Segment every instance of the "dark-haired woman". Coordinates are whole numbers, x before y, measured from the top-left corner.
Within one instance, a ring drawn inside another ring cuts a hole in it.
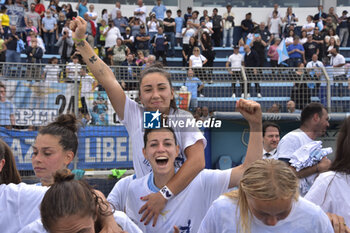
[[[317,178],[310,189],[305,198],[318,205],[326,212],[334,213],[344,218],[346,225],[350,226],[350,201],[349,197],[350,193],[350,154],[349,156],[350,148],[350,116],[343,123],[338,135],[337,142],[337,147],[335,157],[328,172],[321,173]]]
[[[104,87],[119,118],[126,128],[132,141],[132,146],[133,164],[137,178],[142,177],[150,172],[151,168],[149,162],[142,156],[144,123],[143,119],[145,111],[154,111],[156,118],[168,121],[185,121],[193,119],[190,113],[177,109],[175,100],[174,91],[171,84],[169,73],[162,69],[157,67],[151,67],[144,70],[140,76],[140,92],[139,96],[142,106],[127,97],[124,92],[118,81],[120,77],[116,78],[110,68],[99,59],[94,53],[93,49],[85,42],[86,23],[80,16],[76,20],[72,21],[71,26],[76,43],[77,49],[81,54],[89,68],[99,82]],[[186,188],[187,186],[205,166],[204,149],[206,142],[204,137],[197,127],[180,128],[178,124],[175,128],[176,135],[180,148],[180,153],[175,162],[175,166],[179,169],[175,176],[166,184],[166,188],[176,195]],[[168,200],[159,192],[144,197],[145,203],[144,207],[145,213],[143,219],[147,225],[155,215],[154,222],[156,222],[157,217],[166,204]],[[158,122],[155,121],[148,124],[155,124]]]
[[[0,140],[0,184],[9,184],[11,183],[18,184],[22,181],[16,167],[15,159],[12,152],[10,147],[1,139]]]
[[[36,138],[33,148],[32,164],[35,174],[40,180],[41,185],[46,186],[50,186],[53,182],[53,175],[56,171],[67,167],[73,159],[75,157],[78,145],[77,130],[77,120],[75,116],[70,114],[60,115],[55,121],[40,129]]]
[[[87,232],[92,233],[101,231],[103,226],[108,225],[109,229],[114,231],[107,232],[124,232],[117,226],[116,222],[125,230],[129,233],[141,233],[140,229],[123,213],[117,212],[113,213],[108,203],[102,193],[93,189],[85,181],[79,180],[74,180],[74,175],[67,168],[56,172],[54,176],[54,183],[46,193],[40,206],[40,212],[41,218],[30,224],[21,230],[20,233],[24,233],[33,232],[37,233],[54,232]]]

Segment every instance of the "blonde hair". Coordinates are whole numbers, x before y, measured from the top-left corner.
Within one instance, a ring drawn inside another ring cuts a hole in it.
[[[236,201],[238,206],[237,213],[239,209],[240,215],[236,213],[239,224],[237,224],[237,232],[250,233],[251,218],[252,214],[250,211],[249,206],[247,201],[247,197],[264,201],[275,200],[281,198],[289,198],[293,197],[297,202],[299,194],[298,191],[299,187],[298,183],[298,179],[294,173],[284,162],[272,159],[267,159],[263,160],[258,160],[251,164],[249,168],[244,173],[241,180],[240,179],[239,189],[225,194],[224,195]]]

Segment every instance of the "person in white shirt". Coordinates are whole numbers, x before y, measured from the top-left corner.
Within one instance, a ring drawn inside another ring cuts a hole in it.
[[[269,16],[269,20],[273,18],[275,16],[273,16],[275,12],[277,13],[277,17],[281,19],[282,21],[282,15],[280,11],[278,10],[279,6],[276,2],[274,5],[274,9],[273,10],[270,14]]]
[[[277,149],[278,144],[280,140],[280,127],[276,124],[272,122],[263,122],[263,159],[277,159],[276,155]]]
[[[58,83],[60,76],[61,68],[57,65],[58,63],[58,58],[54,57],[53,57],[48,60],[49,64],[44,67],[42,76],[45,80],[46,82],[51,83]]]
[[[330,212],[343,217],[345,221],[346,225],[350,226],[350,202],[349,198],[350,188],[350,158],[349,154],[350,148],[349,138],[350,130],[350,116],[343,123],[341,128],[340,128],[337,140],[337,146],[334,160],[328,172],[321,173],[317,178],[308,192],[305,197],[308,200],[318,205],[326,212]]]
[[[261,158],[262,143],[261,120],[262,118],[260,105],[254,101],[240,99],[237,104],[238,109],[249,123],[250,127],[250,135],[246,159],[242,165],[222,171],[218,170],[204,170],[199,173],[187,187],[186,189],[176,196],[171,193],[165,184],[177,172],[174,166],[174,161],[180,148],[176,145],[175,134],[171,128],[150,129],[146,129],[144,137],[145,147],[144,145],[143,154],[151,164],[152,168],[152,172],[143,178],[137,179],[131,182],[129,188],[127,197],[126,212],[129,217],[138,225],[143,232],[156,232],[171,233],[174,225],[183,231],[190,232],[197,232],[199,225],[210,205],[220,194],[237,185],[245,169],[252,162]],[[146,226],[142,223],[151,220],[138,212],[143,203],[144,196],[151,193],[160,191],[169,201],[158,219],[159,224],[155,226]]]
[[[313,77],[316,81],[320,81],[321,76],[323,75],[322,67],[324,67],[324,66],[322,62],[318,60],[318,56],[317,54],[313,54],[312,56],[312,60],[311,61],[307,63],[306,67],[311,73]],[[315,95],[318,96],[320,84],[322,83],[317,82],[315,85]]]
[[[226,69],[227,67],[230,74],[231,74],[234,82],[232,84],[233,91],[232,98],[236,98],[237,94],[238,95],[236,87],[236,82],[239,82],[240,84],[240,89],[242,93],[242,97],[244,94],[242,91],[242,88],[243,84],[241,81],[241,68],[244,63],[244,57],[243,55],[239,53],[239,46],[237,45],[235,45],[233,50],[233,54],[229,57],[227,62],[226,63]]]
[[[115,8],[112,9],[111,15],[111,19],[114,20],[117,16],[117,12],[120,11],[121,11],[121,3],[117,1],[115,4]],[[106,23],[108,21],[107,19]]]
[[[120,33],[120,30],[116,27],[115,26],[113,21],[111,20],[109,20],[108,23],[108,27],[105,28],[103,32],[103,34],[105,37],[105,45],[106,53],[107,55],[107,50],[108,48],[112,48],[115,44],[116,45],[117,38],[123,38]]]
[[[328,119],[329,121],[328,113],[322,104],[318,103],[309,103],[303,110],[301,114],[301,127],[285,135],[280,141],[277,148],[277,156],[279,160],[282,160],[288,163],[293,153],[297,150],[302,146],[315,140],[319,137],[323,136],[326,132],[327,128],[329,125]],[[331,165],[331,161],[325,156],[319,163],[313,166],[305,168],[297,172],[294,167],[290,166],[295,172],[300,180],[300,186],[302,189],[300,193],[303,197],[311,186],[315,178],[318,173],[327,171]]]
[[[89,11],[87,12],[90,18],[90,20],[92,20],[94,22],[95,26],[96,29],[97,27],[97,20],[98,16],[96,12],[94,10],[94,6],[95,5],[91,4],[89,6]]]
[[[269,21],[268,27],[271,34],[272,34],[274,38],[280,38],[281,30],[282,25],[283,27],[283,23],[280,16],[279,18],[278,16],[278,12],[274,11],[273,14],[273,16]]]
[[[81,54],[86,63],[96,79],[105,89],[120,121],[123,123],[132,139],[132,153],[134,170],[137,178],[145,176],[151,171],[151,167],[149,163],[142,155],[144,125],[144,112],[153,111],[160,119],[163,114],[167,116],[166,122],[182,120],[189,120],[193,119],[192,114],[177,108],[175,101],[174,94],[170,79],[170,74],[164,70],[154,66],[147,67],[141,74],[139,83],[140,87],[140,92],[139,97],[142,105],[140,105],[126,96],[121,86],[115,77],[111,69],[96,55],[91,47],[84,40],[86,28],[86,22],[79,17],[71,22],[73,34],[73,38],[75,38],[77,49]],[[189,127],[184,129],[177,125],[172,127],[175,129],[176,138],[180,146],[180,153],[176,160],[175,166],[179,168],[179,172],[166,184],[175,196],[182,192],[193,179],[205,166],[204,149],[206,145],[206,140],[197,127]],[[146,216],[157,218],[168,201],[159,192],[150,194],[147,201],[145,203],[151,211],[144,212]]]
[[[257,233],[328,233],[334,232],[330,221],[327,216],[320,207],[306,200],[298,195],[298,178],[291,169],[281,161],[270,159],[256,160],[244,173],[239,185],[239,189],[225,194],[215,201],[208,211],[202,222],[198,233],[244,232]]]
[[[199,47],[194,47],[193,50],[193,55],[190,56],[189,61],[189,68],[193,70],[194,74],[194,76],[199,78],[201,81],[205,81],[205,70],[200,69],[208,62],[207,58],[202,55],[201,55]],[[201,94],[201,97],[203,97],[203,94]]]
[[[79,57],[77,55],[73,55],[72,60],[72,62],[68,63],[66,67],[67,82],[73,82],[77,76],[78,79],[80,71],[82,67],[80,63],[79,62]]]
[[[134,15],[138,18],[140,19],[143,24],[146,24],[147,8],[144,4],[143,6],[143,0],[138,0],[137,3],[138,7],[134,10]]]
[[[343,89],[343,82],[348,81],[347,80],[346,77],[346,71],[344,67],[344,66],[346,63],[344,56],[339,53],[338,52],[336,48],[334,48],[330,50],[331,57],[330,60],[330,64],[333,68],[333,77],[334,81],[338,81],[339,83],[338,84],[338,88],[337,95],[339,96],[343,96],[344,94],[342,89]],[[339,82],[339,81],[344,81],[342,82]]]
[[[226,7],[228,11],[223,14],[223,23],[224,27],[223,36],[223,47],[225,47],[226,46],[227,36],[229,37],[229,45],[230,47],[233,46],[233,42],[234,24],[234,20],[235,16],[233,12],[231,12],[232,7],[229,3]]]
[[[306,24],[302,26],[302,31],[306,31],[307,35],[313,35],[315,26],[315,24],[316,23],[312,22],[313,18],[311,15],[308,15],[306,21],[307,19],[307,23]]]

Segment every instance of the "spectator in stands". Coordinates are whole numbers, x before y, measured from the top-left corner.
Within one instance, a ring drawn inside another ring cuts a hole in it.
[[[3,6],[0,6],[0,21],[1,19],[0,26],[0,35],[2,38],[6,38],[8,33],[9,33],[10,18],[9,17],[7,14],[7,9],[5,5],[1,5]]]
[[[6,52],[7,48],[5,44],[5,40],[4,39],[0,37],[0,63],[5,63],[6,61]],[[3,69],[3,64],[0,64],[0,72],[1,70],[0,74],[2,73]]]
[[[242,95],[242,97],[244,97],[244,93],[242,87],[242,85],[241,80],[242,82],[241,75],[242,75],[240,66],[244,65],[244,57],[243,55],[239,53],[239,47],[238,45],[234,45],[233,54],[229,57],[227,62],[226,63],[226,68],[227,68],[230,75],[232,75],[232,85],[233,91],[232,98],[236,98],[237,95],[238,97],[238,93],[236,87],[236,83],[239,82],[240,84],[240,88]]]
[[[148,22],[147,23],[148,33],[151,39],[152,41],[152,39],[158,32],[158,28],[160,25],[157,19],[156,18],[155,14],[153,11],[150,16],[150,18]],[[151,53],[153,53],[153,49],[151,46]]]
[[[350,19],[347,15],[348,13],[349,12],[345,10],[342,12],[342,16],[339,19],[339,27],[338,25],[339,31],[339,39],[342,47],[346,47],[348,42],[349,34]]]
[[[28,20],[28,28],[27,26],[25,30],[26,34],[25,32],[26,36],[26,45],[29,45],[30,44],[31,36],[34,36],[38,34],[38,29],[37,31],[36,27],[33,26],[33,24],[32,20]]]
[[[327,54],[328,57],[332,56],[331,51],[334,47],[339,53],[339,47],[336,43],[336,41],[334,37],[332,36],[326,44],[326,48]]]
[[[268,28],[266,28],[265,22],[261,22],[258,29],[257,28],[256,33],[260,35],[261,39],[268,45],[270,45],[271,42],[274,38],[273,34],[272,36]]]
[[[30,25],[36,27],[36,29],[40,31],[41,33],[41,18],[39,14],[35,11],[35,3],[31,3],[30,6],[30,10],[25,13],[25,18],[24,18],[27,28],[31,26],[29,26],[29,21],[31,20],[33,25]]]
[[[211,118],[208,107],[207,106],[203,106],[202,109],[202,117],[201,115],[200,120],[204,121],[209,119]]]
[[[317,43],[319,48],[318,60],[323,61],[324,51],[325,51],[324,46],[324,37],[320,32],[318,27],[316,26],[314,30],[313,38],[313,42]]]
[[[294,39],[295,35],[294,30],[289,30],[288,32],[288,36],[285,38],[285,42],[287,49],[289,45],[293,44]]]
[[[21,0],[14,0],[14,3],[10,5],[7,5],[7,14],[9,15],[10,19],[15,19],[16,23],[16,28],[18,34],[19,32],[21,40],[22,39],[25,40],[25,34],[24,36],[26,24],[25,26],[25,24],[24,17],[26,9],[23,5]],[[11,22],[11,24],[14,23],[14,22]]]
[[[0,140],[0,185],[14,183],[12,184],[17,184],[21,183],[21,178],[16,166],[16,161],[11,148],[1,139]],[[0,97],[2,93],[1,90],[1,81],[0,83]],[[6,215],[6,211],[4,211],[3,215]],[[1,118],[0,118],[1,121],[3,119]],[[2,194],[3,195],[3,199],[4,199],[4,195]],[[0,100],[0,104],[1,106],[1,102]],[[19,217],[19,215],[16,216]],[[1,113],[3,112],[2,110]]]
[[[72,58],[72,62],[68,63],[66,67],[67,81],[68,82],[74,82],[74,81],[76,78],[76,72],[78,76],[82,67],[80,63],[79,62],[79,57],[77,55],[73,55]]]
[[[50,64],[44,66],[42,77],[47,83],[58,83],[60,76],[61,69],[60,68],[57,64],[58,64],[58,58],[54,57],[53,57],[48,60],[48,63]]]
[[[78,0],[78,2],[76,6],[76,10],[78,11],[78,15],[83,18],[84,16],[84,14],[88,12],[87,4],[88,0]]]
[[[299,42],[299,37],[297,36],[295,36],[292,44],[287,47],[287,49],[289,57],[288,63],[290,67],[299,67],[300,63],[305,63],[305,53],[304,48]]]
[[[87,12],[90,20],[94,22],[95,26],[96,29],[97,27],[97,20],[98,16],[96,12],[93,4],[90,4],[89,7],[89,11]]]
[[[163,22],[164,28],[164,32],[168,39],[170,43],[170,47],[171,49],[168,55],[169,56],[174,57],[175,55],[175,22],[174,18],[171,17],[172,13],[172,11],[171,10],[167,10],[166,13],[167,17],[165,18]]]
[[[279,6],[276,2],[273,7],[274,7],[274,8],[270,14],[269,13],[268,20],[268,26],[270,23],[270,21],[273,17],[274,19],[274,12],[278,13],[277,14],[277,18],[281,19],[282,21],[282,15],[280,11],[278,9]]]
[[[249,13],[247,13],[244,20],[243,19],[241,23],[242,31],[242,37],[245,42],[248,34],[253,32],[254,26],[258,24],[253,21],[252,20],[252,15],[249,11]]]
[[[222,32],[224,26],[223,23],[222,16],[220,15],[218,15],[218,9],[214,7],[212,16],[213,30],[212,38],[214,41],[214,45],[215,47],[219,47],[221,42]]]
[[[273,18],[270,18],[268,26],[268,29],[270,33],[273,37],[274,38],[280,38],[281,30],[281,28],[283,25],[282,21],[280,17],[278,17],[278,12],[274,11],[272,17]]]
[[[100,46],[99,48],[101,51],[98,53],[101,54],[101,52],[103,48],[104,50],[105,42],[105,36],[103,34],[104,29],[107,28],[107,22],[103,19],[101,19],[100,24],[99,28],[98,26],[100,36],[98,40],[98,46]]]
[[[105,37],[105,45],[106,57],[107,55],[107,50],[112,47],[116,44],[117,38],[121,38],[121,35],[119,29],[116,27],[115,26],[113,21],[111,19],[108,23],[108,27],[105,28],[103,32],[103,34]]]
[[[187,25],[187,23],[188,19],[192,18],[192,8],[193,7],[189,6],[187,8],[187,13],[184,14],[185,25]]]
[[[209,36],[213,33],[212,28],[207,27],[207,22],[205,21],[201,21],[200,23],[200,27],[197,31],[197,36],[199,37],[199,41],[200,41],[203,34],[204,33],[208,33],[209,37],[211,37]]]
[[[147,8],[143,3],[143,0],[137,0],[137,4],[138,6],[134,11],[134,15],[135,17],[140,19],[140,22],[143,22],[141,23],[146,24]]]
[[[41,17],[42,19],[45,15],[45,7],[41,2],[40,4],[40,0],[35,0],[35,12],[37,12]]]
[[[144,56],[144,52],[141,50],[137,50],[137,57],[136,62],[135,60],[137,66],[143,66],[145,63],[146,65],[147,57]]]
[[[53,54],[56,35],[57,26],[57,22],[56,18],[52,17],[51,11],[49,10],[46,11],[46,15],[42,20],[42,28],[44,40],[45,41],[46,51],[51,54]]]
[[[280,38],[276,38],[275,41],[275,43],[269,47],[269,49],[267,55],[270,59],[270,65],[273,67],[278,67],[279,65],[278,66],[279,55],[277,49],[281,41],[281,39]]]
[[[82,67],[79,74],[80,75],[80,79],[81,89],[80,88],[81,94],[81,98],[80,98],[82,106],[82,113],[85,114],[89,114],[89,110],[87,109],[91,109],[92,106],[88,106],[87,101],[91,99],[93,99],[94,92],[96,87],[97,87],[97,81],[87,73],[87,71],[85,67]]]
[[[307,21],[307,23],[303,25],[302,30],[303,31],[307,31],[305,32],[309,35],[313,35],[315,26],[315,23],[312,21],[313,19],[311,15],[308,15],[306,19]]]
[[[306,62],[310,62],[312,59],[313,55],[314,55],[318,56],[319,52],[319,47],[317,43],[313,41],[313,37],[310,33],[308,36],[307,34],[307,42],[303,44],[304,49],[305,53],[305,56]],[[316,59],[317,61],[317,58]]]
[[[338,16],[335,12],[335,11],[334,7],[330,7],[329,10],[327,17],[327,18],[330,17],[332,18],[332,22],[336,24],[337,25],[339,21],[339,17]]]
[[[207,58],[208,62],[203,66],[205,67],[213,67],[215,57],[215,53],[213,50],[212,41],[208,33],[207,32],[203,32],[200,39],[202,51],[203,56]],[[212,73],[210,69],[209,71],[211,73]]]
[[[140,28],[142,24],[143,26],[146,24],[141,23],[140,19],[135,17],[134,17],[130,20],[129,24],[131,27],[132,35],[135,39],[136,35],[138,35],[140,32]]]
[[[34,39],[31,39],[31,45],[29,46],[27,46],[26,51],[27,59],[27,63],[41,63],[41,60],[43,56],[43,50],[38,46],[38,42],[37,42],[36,38],[32,38]],[[27,77],[36,77],[41,76],[36,72],[34,73],[29,73],[31,74]]]
[[[317,26],[319,24],[317,24],[318,22],[323,23],[324,26],[326,23],[327,14],[324,12],[323,11],[323,5],[319,5],[318,8],[318,13],[315,14],[313,18],[314,21]]]
[[[205,23],[205,27],[202,26],[203,29],[204,27],[204,30],[208,31],[208,32],[211,37],[214,31],[213,30],[213,25],[211,21],[209,16],[207,16],[209,15],[205,16],[204,23]],[[202,24],[203,26],[203,23]]]
[[[340,46],[340,40],[338,36],[338,35],[335,34],[335,30],[331,29],[330,29],[326,35],[324,39],[326,47],[327,46],[328,46],[330,39],[332,36],[335,40],[335,42],[338,47]]]
[[[161,0],[157,0],[157,5],[153,7],[152,11],[150,11],[155,13],[155,15],[156,19],[162,21],[164,20],[164,16],[167,9],[166,8],[162,3],[161,5]]]
[[[115,4],[115,7],[112,9],[111,14],[111,19],[114,20],[117,16],[117,11],[121,11],[121,4],[118,0]],[[108,18],[108,14],[106,9],[107,17],[108,20]],[[108,22],[108,21],[107,19],[106,22]],[[103,12],[102,13],[103,15]]]
[[[117,14],[115,19],[113,19],[114,25],[119,29],[121,36],[125,37],[126,27],[128,27],[128,22],[126,18],[122,16],[122,12],[121,11],[117,11],[116,14]]]
[[[338,52],[336,48],[334,48],[330,50],[331,55],[330,64],[333,68],[334,69],[333,73],[333,77],[334,81],[345,81],[346,79],[346,74],[344,66],[346,64],[344,56],[339,53]],[[338,88],[337,95],[339,96],[343,96],[344,94],[342,89],[343,87],[343,82],[339,82],[341,83],[338,83]]]
[[[322,62],[318,60],[318,56],[316,53],[312,55],[312,60],[307,63],[306,68],[308,68],[310,73],[310,74],[314,80],[319,81],[320,81],[321,77],[323,73],[321,68],[325,66],[323,64]],[[321,83],[317,82],[315,86],[315,84],[311,84],[313,89],[314,89],[314,95],[318,97],[319,89]]]
[[[130,53],[130,52],[129,48],[125,45],[124,44],[122,38],[117,38],[116,43],[114,46],[109,48],[108,51],[112,53],[111,64],[114,65],[118,66],[122,64],[122,62],[124,62],[126,58],[126,55]]]
[[[288,7],[286,13],[285,17],[283,19],[283,23],[285,23],[285,27],[284,28],[283,33],[288,33],[290,30],[291,25],[294,29],[294,27],[298,21],[298,17],[293,13],[292,7]]]
[[[330,34],[329,31],[332,30],[335,32],[337,28],[337,24],[333,22],[331,15],[330,17],[329,15],[326,19],[326,24],[325,24],[323,29],[323,33],[327,35],[328,34]]]
[[[65,64],[70,61],[69,60],[73,50],[74,42],[72,39],[71,32],[69,28],[69,26],[70,20],[67,20],[67,21],[64,28],[62,30],[62,36],[60,37],[55,45],[56,46],[60,49],[58,49],[58,53],[59,53],[61,58],[60,60],[61,64]]]
[[[199,13],[198,11],[194,11],[192,14],[192,17],[186,21],[188,22],[186,23],[189,23],[191,27],[196,28],[194,29],[198,30],[200,26],[200,22],[198,18]]]
[[[130,27],[127,27],[125,32],[124,41],[123,41],[125,45],[129,48],[131,53],[135,54],[136,52],[136,50],[134,46],[134,36],[132,36]]]
[[[50,0],[49,4],[47,8],[48,9],[50,10],[53,16],[53,17],[57,18],[58,12],[55,4],[55,0]]]
[[[229,42],[229,47],[232,47],[233,45],[233,39],[234,27],[235,25],[234,20],[235,16],[233,12],[231,12],[232,7],[229,3],[226,7],[227,10],[228,11],[223,14],[223,47],[226,47],[227,45],[226,40],[227,42],[227,36],[229,39],[228,44]]]
[[[0,126],[5,127],[9,129],[13,126],[15,125],[15,105],[8,100],[6,98],[6,87],[1,81],[0,84]]]
[[[63,34],[62,31],[66,24],[66,18],[63,12],[60,12],[59,15],[57,23],[56,37],[57,41],[62,35]],[[69,25],[68,26],[69,28]]]
[[[280,113],[281,109],[281,106],[279,104],[276,103],[272,104],[272,106],[266,111],[269,113]]]
[[[194,29],[190,28],[189,29],[189,24],[187,27],[183,29],[184,33],[182,34],[184,35],[183,40],[183,47],[182,52],[183,62],[182,60],[183,67],[184,67],[188,66],[188,62],[190,57],[193,53],[193,51],[194,47],[198,46],[196,37],[194,35]],[[192,36],[188,36],[192,34]]]
[[[287,112],[290,113],[301,113],[301,110],[295,108],[296,105],[294,101],[293,100],[289,100],[287,103],[286,108],[287,106]]]
[[[255,68],[254,70],[253,67],[259,67],[260,63],[259,55],[258,55],[256,51],[251,49],[249,45],[245,45],[244,48],[245,53],[244,58],[244,66],[251,69],[246,70],[247,76],[248,81],[251,80],[256,80],[256,77],[258,72]],[[257,93],[257,97],[260,98],[262,97],[259,83],[255,83],[256,93]],[[251,83],[249,82],[248,85],[248,91],[247,89],[248,94],[247,94],[246,98],[251,96],[250,91],[251,87]]]
[[[181,14],[182,14],[182,12],[179,8],[179,10],[177,10],[177,17],[175,19],[175,34],[176,42],[177,46],[181,46],[182,48],[182,37],[183,39],[182,33],[182,29],[184,25],[184,19]]]
[[[154,49],[154,53],[156,57],[157,62],[161,56],[163,64],[165,66],[167,65],[166,56],[169,38],[167,37],[165,33],[163,33],[163,29],[162,27],[158,27],[158,31],[156,35],[151,39],[151,43],[152,43]]]
[[[208,10],[204,9],[206,10],[203,10],[203,14],[200,18],[200,22],[205,21],[206,16],[208,16],[209,18],[209,20],[211,20],[210,17],[208,14]]]
[[[70,20],[74,19],[73,18],[73,17],[77,17],[77,12],[73,11],[72,5],[71,4],[67,4],[67,9],[66,18]]]
[[[10,28],[10,32],[5,39],[5,44],[7,48],[6,53],[6,62],[10,63],[15,62],[21,62],[20,53],[21,52],[17,51],[17,45],[19,42],[18,43],[19,39],[20,41],[19,34],[16,33],[16,27],[15,25],[11,25]]]
[[[136,64],[133,53],[129,53],[127,56],[126,60],[122,63],[123,68],[121,70],[121,76],[123,81],[121,82],[121,86],[122,86],[124,90],[135,90],[137,87],[137,82],[133,82],[137,77],[138,73],[138,69],[136,69]]]
[[[263,123],[263,155],[262,159],[277,159],[276,155],[277,149],[278,144],[280,140],[280,127],[276,124],[272,122],[267,121]]]
[[[302,31],[301,33],[301,37],[299,41],[300,44],[303,45],[307,42],[307,32],[306,31]]]
[[[189,61],[189,66],[192,70],[193,68],[194,75],[202,80],[204,79],[204,73],[205,71],[201,69],[207,62],[208,61],[207,58],[202,55],[201,55],[199,47],[194,47],[193,50],[193,55],[190,56]]]
[[[142,65],[142,70],[147,69],[145,68],[150,67],[154,65],[156,61],[156,57],[153,55],[149,55],[146,60],[145,64]]]
[[[86,38],[91,47],[94,47],[95,42],[96,30],[95,24],[91,19],[88,12],[87,11],[84,15],[84,18],[87,23]],[[120,33],[119,32],[119,37],[121,37]]]
[[[258,55],[259,59],[259,63],[255,66],[258,67],[264,67],[266,62],[266,55],[265,50],[268,45],[261,37],[260,34],[256,34],[252,36],[254,37],[253,38],[249,46],[251,47],[251,49],[256,51]]]
[[[298,68],[295,72],[295,77],[294,75],[293,79],[299,82],[295,83],[291,91],[291,97],[290,99],[294,101],[297,109],[303,109],[307,104],[311,102],[310,100],[311,96],[310,90],[307,83],[305,81],[310,80],[310,76],[305,69],[304,63],[299,63]]]
[[[149,54],[149,45],[150,37],[146,32],[145,26],[143,25],[141,25],[140,28],[140,32],[135,38],[135,46],[138,51],[141,50],[143,53],[146,58]]]
[[[186,85],[187,89],[191,94],[191,98],[189,108],[190,111],[194,111],[198,106],[198,102],[197,97],[198,95],[201,96],[202,89],[204,88],[204,85],[198,77],[194,77],[194,73],[192,69],[189,69],[187,72],[187,77],[185,83],[185,87]]]

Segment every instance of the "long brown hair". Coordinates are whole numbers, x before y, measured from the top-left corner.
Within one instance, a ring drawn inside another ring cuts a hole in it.
[[[298,192],[299,188],[298,179],[294,173],[284,162],[272,159],[265,159],[263,160],[258,160],[252,163],[249,168],[245,171],[239,185],[239,189],[225,194],[224,195],[236,201],[238,206],[237,213],[239,209],[240,214],[237,217],[237,222],[241,223],[237,225],[237,232],[250,233],[251,218],[252,214],[249,208],[247,197],[265,201],[274,200],[281,198],[288,198],[293,197],[296,201],[299,195]]]
[[[21,182],[21,178],[19,173],[16,167],[15,159],[12,151],[10,147],[1,139],[0,140],[0,160],[4,159],[5,163],[1,173],[0,174],[0,184],[6,184],[13,183],[18,184]]]

